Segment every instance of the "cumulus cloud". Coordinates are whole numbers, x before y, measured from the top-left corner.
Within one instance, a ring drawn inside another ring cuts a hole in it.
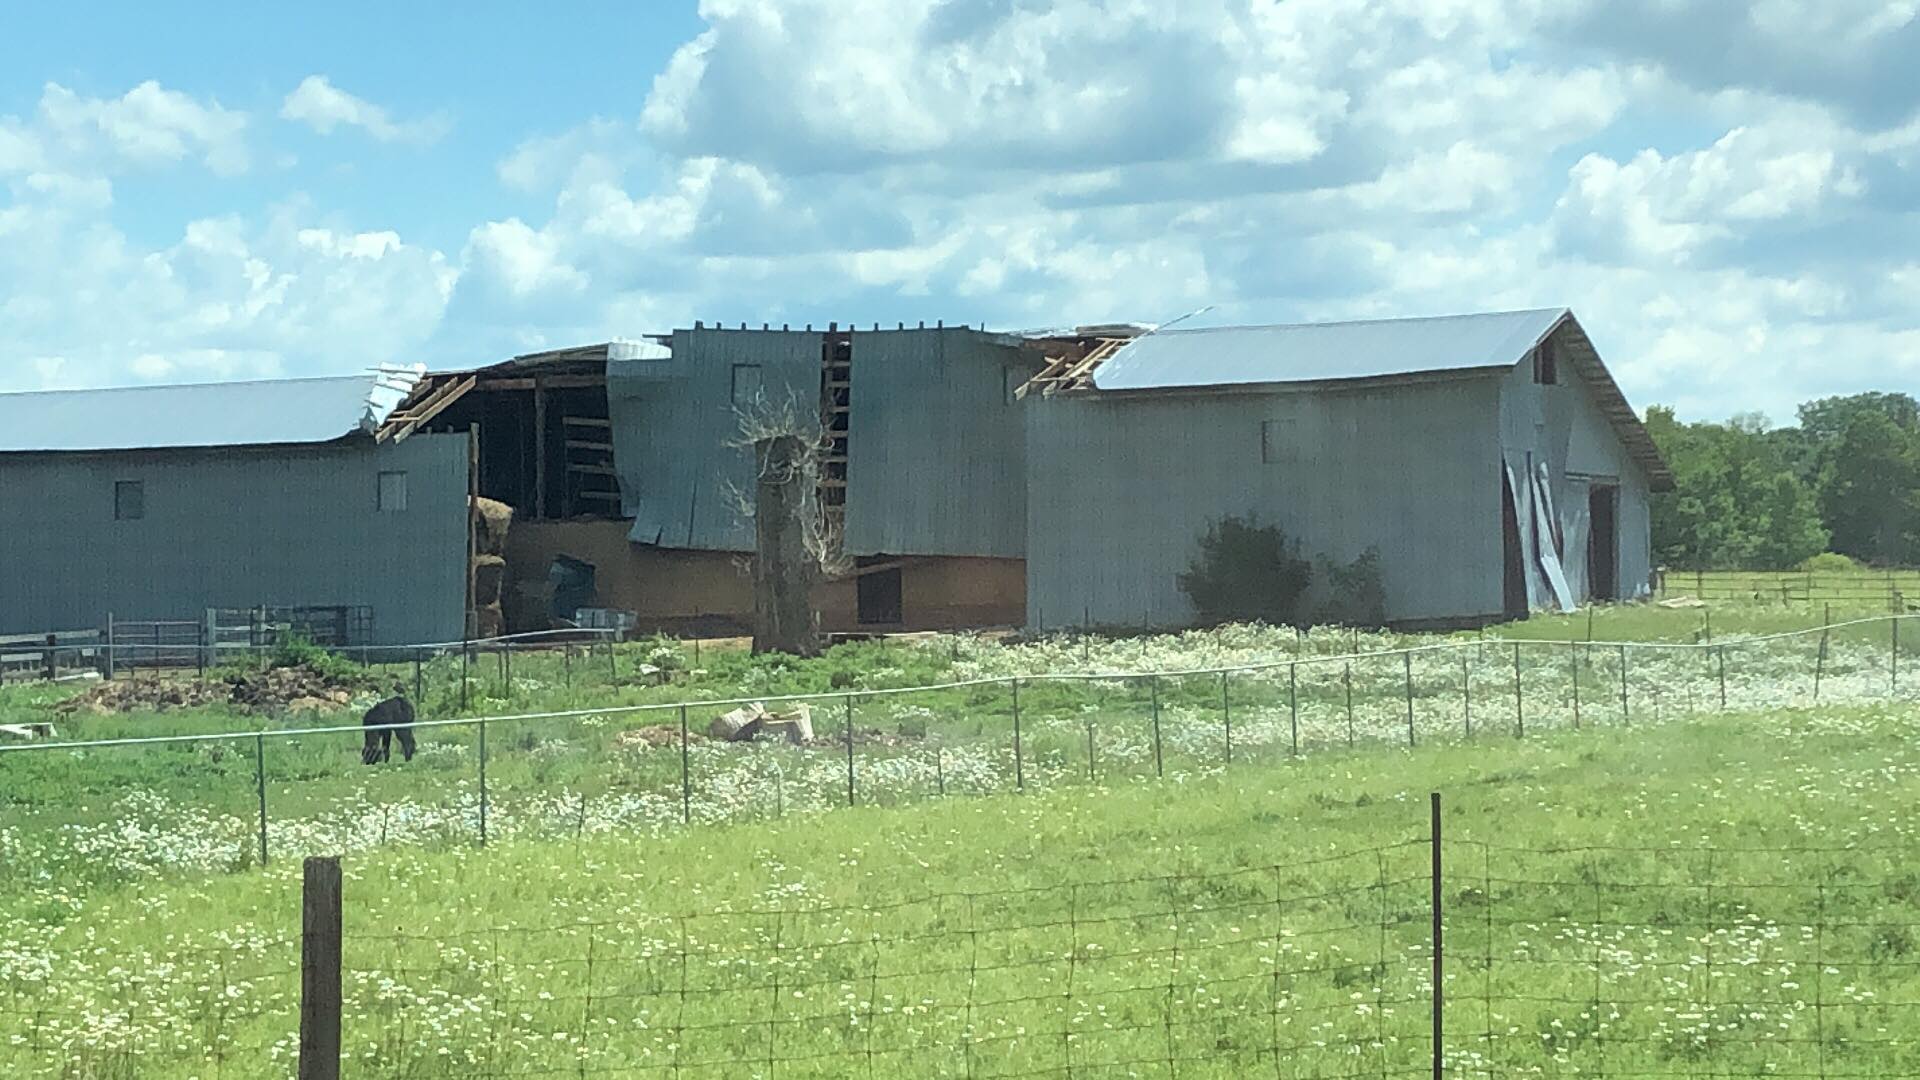
[[[279,114],[282,119],[304,124],[322,135],[329,135],[344,126],[361,129],[377,141],[429,143],[444,135],[445,125],[441,120],[423,120],[403,124],[393,120],[385,108],[339,89],[325,75],[309,75],[284,100]]]
[[[36,111],[28,116],[0,116],[0,176],[54,168],[90,169],[103,172],[156,167],[194,161],[221,176],[243,174],[251,164],[246,140],[247,116],[147,80],[117,98],[86,97],[56,83],[45,83]]]

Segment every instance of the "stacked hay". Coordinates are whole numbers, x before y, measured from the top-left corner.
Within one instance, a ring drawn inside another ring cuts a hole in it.
[[[505,553],[508,533],[514,512],[510,505],[493,500],[477,497],[471,500],[475,554],[472,569],[476,623],[474,630],[477,637],[499,636],[506,629],[500,601],[506,573]]]

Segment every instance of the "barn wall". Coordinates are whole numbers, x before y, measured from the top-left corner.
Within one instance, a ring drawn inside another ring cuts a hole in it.
[[[110,613],[123,620],[202,618],[207,608],[265,605],[366,605],[373,609],[376,644],[459,641],[465,627],[468,443],[466,435],[417,435],[403,443],[377,446],[366,440],[307,447],[0,457],[0,633],[104,627]],[[406,510],[381,513],[375,505],[380,471],[406,471]],[[115,520],[114,485],[125,479],[144,483],[144,518]]]
[[[754,486],[752,449],[735,445],[741,435],[734,397],[735,365],[756,365],[763,400],[780,405],[791,401],[803,416],[818,417],[821,365],[821,335],[775,331],[690,330],[674,332],[671,359],[609,361],[608,394],[624,514],[635,519],[630,532],[633,541],[668,548],[726,551],[751,551],[754,537],[751,520],[740,516],[733,502],[734,491],[750,496]]]
[[[1020,408],[1008,392],[1033,369],[1016,351],[963,328],[855,333],[853,337],[846,548],[850,554],[1024,556],[1026,533],[1025,431]]]
[[[1188,564],[1209,521],[1235,513],[1278,524],[1313,554],[1350,561],[1372,545],[1380,549],[1389,618],[1398,621],[1465,619],[1497,615],[1502,605],[1497,377],[1468,377],[1343,391],[1032,398],[1027,407],[1029,476],[1028,623],[1040,627],[1081,623],[1181,625],[1195,614],[1174,579]],[[1262,421],[1272,421],[1277,463],[1263,463]]]
[[[1591,574],[1587,562],[1589,482],[1619,484],[1619,550],[1618,579],[1625,598],[1645,594],[1651,572],[1650,485],[1644,470],[1634,461],[1573,365],[1562,360],[1555,386],[1536,384],[1530,360],[1519,364],[1501,380],[1501,439],[1506,461],[1518,478],[1533,463],[1545,462],[1549,468],[1554,514],[1561,526],[1564,567],[1576,603],[1591,598]],[[1531,604],[1537,608],[1550,606],[1551,599],[1537,573],[1529,576]],[[1523,537],[1532,551],[1531,489],[1523,493]]]
[[[546,572],[555,555],[566,555],[595,566],[596,604],[637,613],[641,630],[673,633],[746,634],[751,628],[752,600],[749,573],[735,553],[661,548],[630,543],[624,521],[516,522],[509,533],[507,601],[512,630],[546,629],[551,594]],[[1018,625],[1024,609],[1024,565],[1020,560],[978,557],[907,558],[902,571],[903,629],[920,630]],[[824,631],[858,631],[856,588],[851,579],[822,583],[815,592]]]

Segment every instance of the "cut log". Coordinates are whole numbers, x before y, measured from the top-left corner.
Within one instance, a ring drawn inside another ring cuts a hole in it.
[[[767,714],[765,706],[757,702],[741,706],[718,717],[710,724],[709,733],[712,738],[723,741],[745,741],[754,737]]]

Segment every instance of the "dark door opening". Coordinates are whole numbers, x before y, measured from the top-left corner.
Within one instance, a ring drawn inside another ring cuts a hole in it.
[[[1503,615],[1510,619],[1525,619],[1529,611],[1525,578],[1524,553],[1520,533],[1516,499],[1508,469],[1502,466]]]
[[[1596,601],[1614,601],[1619,599],[1618,572],[1619,549],[1617,524],[1618,488],[1613,486],[1593,486],[1589,493],[1591,527],[1588,560],[1591,598]]]
[[[856,580],[857,600],[857,621],[863,625],[896,625],[903,622],[902,569],[897,564],[886,569],[874,570],[860,573]],[[857,568],[895,561],[885,557],[856,558]]]

